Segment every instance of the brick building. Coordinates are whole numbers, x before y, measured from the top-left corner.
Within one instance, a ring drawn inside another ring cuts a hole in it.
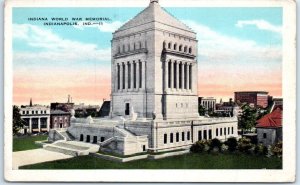
[[[242,91],[238,92],[235,92],[234,95],[234,101],[237,102],[243,103],[247,103],[254,106],[255,107],[260,107],[264,108],[268,107],[268,92],[264,91]]]
[[[62,128],[66,128],[70,126],[70,118],[71,114],[68,112],[67,112],[60,110],[51,110],[50,115],[50,128],[53,129]]]

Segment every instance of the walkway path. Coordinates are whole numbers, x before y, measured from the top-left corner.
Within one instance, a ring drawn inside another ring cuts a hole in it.
[[[22,166],[32,164],[40,163],[44,162],[57,160],[70,158],[73,157],[73,156],[55,152],[50,151],[43,149],[33,149],[35,150],[30,150],[15,152],[13,152],[13,169],[18,169],[19,166]]]

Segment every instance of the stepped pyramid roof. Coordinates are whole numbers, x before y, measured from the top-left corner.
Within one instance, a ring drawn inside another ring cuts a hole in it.
[[[152,22],[158,22],[164,24],[181,29],[187,31],[194,32],[193,30],[177,19],[169,13],[163,8],[159,5],[158,0],[150,0],[150,2],[149,6],[142,11],[133,18],[126,23],[117,30],[118,31],[126,30],[127,29],[141,25]]]

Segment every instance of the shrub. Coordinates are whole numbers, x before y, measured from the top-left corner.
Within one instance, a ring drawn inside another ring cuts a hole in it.
[[[259,144],[255,146],[255,151],[254,149],[255,153],[255,154],[260,155],[267,155],[268,149],[267,151],[267,147],[262,144]]]
[[[201,141],[198,141],[191,146],[190,151],[194,153],[202,153],[204,151],[205,145],[205,141],[204,143],[201,139]]]
[[[202,140],[198,141],[191,146],[190,151],[194,153],[199,153],[206,152],[210,150],[210,141],[205,140]]]
[[[279,141],[279,142],[275,144],[272,148],[272,150],[273,154],[277,156],[278,157],[282,157],[282,141]]]
[[[234,152],[237,148],[238,144],[237,139],[233,137],[230,137],[230,139],[229,137],[225,143],[228,147],[228,149],[230,152]]]
[[[229,148],[228,145],[222,144],[221,148],[221,152],[223,152],[223,153],[228,151]]]
[[[252,144],[250,139],[244,137],[240,139],[239,138],[238,145],[238,149],[240,152],[251,153],[253,149],[253,144]]]
[[[216,138],[215,138],[211,140],[210,145],[210,149],[213,150],[215,148],[219,149],[217,150],[221,150],[221,148],[222,144],[220,140]]]

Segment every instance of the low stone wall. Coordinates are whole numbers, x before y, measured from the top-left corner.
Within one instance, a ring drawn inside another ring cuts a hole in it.
[[[90,155],[97,157],[108,160],[118,162],[126,162],[138,160],[142,159],[146,159],[148,156],[148,154],[140,155],[136,156],[128,157],[123,158],[114,156],[108,155],[97,153],[93,153]]]
[[[181,155],[189,153],[189,150],[183,150],[185,151],[181,151],[166,153],[162,154],[154,155],[149,154],[148,157],[148,159],[154,160],[156,159],[160,159],[173,156]]]

